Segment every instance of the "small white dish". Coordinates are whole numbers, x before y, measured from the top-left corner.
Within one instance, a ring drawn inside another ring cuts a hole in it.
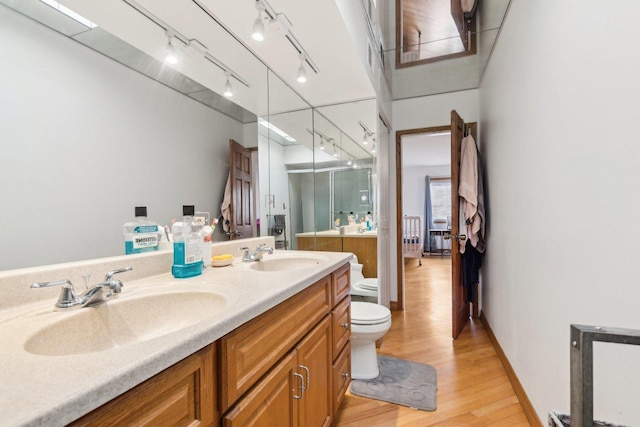
[[[229,258],[231,259],[217,260],[212,260],[212,261],[211,265],[214,267],[222,267],[227,266],[232,264],[233,260],[233,258]]]

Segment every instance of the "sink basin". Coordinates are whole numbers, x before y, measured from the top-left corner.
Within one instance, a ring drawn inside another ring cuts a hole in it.
[[[25,350],[33,354],[53,356],[80,354],[102,351],[129,344],[150,340],[188,327],[213,316],[227,305],[227,299],[222,295],[209,291],[176,291],[124,297],[92,307],[83,308],[67,313],[60,313],[62,318],[42,328],[29,337],[24,346]]]
[[[315,267],[325,263],[325,260],[320,258],[308,257],[296,257],[270,258],[268,255],[263,257],[260,261],[253,262],[248,266],[254,270],[263,271],[269,271],[273,272],[282,271],[290,271]]]

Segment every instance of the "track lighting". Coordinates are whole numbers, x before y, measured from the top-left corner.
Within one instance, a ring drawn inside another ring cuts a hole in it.
[[[375,134],[367,128],[368,127],[361,122],[358,122],[361,127],[362,127],[364,131],[364,135],[362,140],[362,144],[367,146],[370,142],[374,142],[375,140],[374,138]]]
[[[261,0],[256,0],[256,7],[258,11],[258,16],[253,24],[252,31],[252,38],[257,41],[263,41],[264,39],[265,28],[264,21],[264,17],[265,7]]]
[[[374,138],[373,143],[371,150],[372,153],[376,153],[376,142]]]
[[[226,80],[223,93],[225,97],[232,97],[233,95],[233,89],[230,82],[230,73],[226,72],[225,74],[226,78]]]
[[[347,165],[349,165],[349,166],[353,164],[353,161],[351,156],[349,154],[348,162],[347,160]]]
[[[338,155],[338,154],[335,143],[333,145],[333,157],[336,157],[337,159]]]
[[[300,65],[298,69],[297,76],[297,81],[301,83],[303,83],[307,81],[307,73],[305,67],[305,63],[306,59],[305,55],[301,53],[299,56],[300,60]]]
[[[272,24],[279,34],[285,37],[293,49],[295,49],[300,58],[300,64],[297,70],[296,80],[300,83],[307,82],[307,67],[314,73],[319,74],[319,69],[302,45],[295,36],[292,30],[293,24],[290,22],[285,13],[278,11],[272,7],[268,0],[255,0],[255,6],[258,12],[258,16],[253,23],[251,36],[255,40],[260,42],[265,39],[265,23]],[[198,4],[204,0],[192,0]],[[133,0],[123,0],[127,2]]]
[[[178,61],[178,53],[176,49],[173,44],[174,35],[170,32],[166,30],[166,34],[168,41],[166,48],[165,62],[172,64],[176,64]]]

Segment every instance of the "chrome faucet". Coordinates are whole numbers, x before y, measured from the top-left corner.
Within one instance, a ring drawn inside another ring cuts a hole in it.
[[[258,261],[262,259],[262,255],[265,253],[273,254],[273,248],[269,247],[266,247],[264,243],[261,243],[256,248],[252,253],[248,247],[242,247],[238,249],[245,251],[242,260],[244,262]]]
[[[131,271],[133,267],[127,267],[109,271],[102,282],[95,285],[81,294],[77,295],[70,280],[66,279],[49,282],[40,282],[32,284],[30,288],[42,288],[56,286],[62,286],[61,292],[55,306],[56,311],[70,310],[93,305],[107,301],[118,297],[124,284],[119,280],[114,280],[113,275],[121,273]]]

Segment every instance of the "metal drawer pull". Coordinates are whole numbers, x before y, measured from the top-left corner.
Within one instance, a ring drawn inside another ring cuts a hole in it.
[[[342,375],[342,377],[346,380],[350,378],[350,376],[348,372],[343,372]]]
[[[349,328],[349,324],[348,322],[344,322],[343,324],[342,322],[340,326],[345,329],[348,329]]]
[[[309,389],[310,385],[310,372],[309,368],[303,365],[299,365],[299,368],[304,370],[306,373],[306,378],[307,376],[306,383],[306,388],[303,384],[303,390],[305,390]],[[303,383],[304,385],[304,382]]]
[[[295,377],[299,377],[300,381],[300,395],[295,394],[297,389],[293,388],[291,389],[294,393],[293,397],[296,399],[302,399],[304,395],[304,389],[305,391],[304,384],[304,379],[302,375],[298,373],[293,373],[294,378]]]

